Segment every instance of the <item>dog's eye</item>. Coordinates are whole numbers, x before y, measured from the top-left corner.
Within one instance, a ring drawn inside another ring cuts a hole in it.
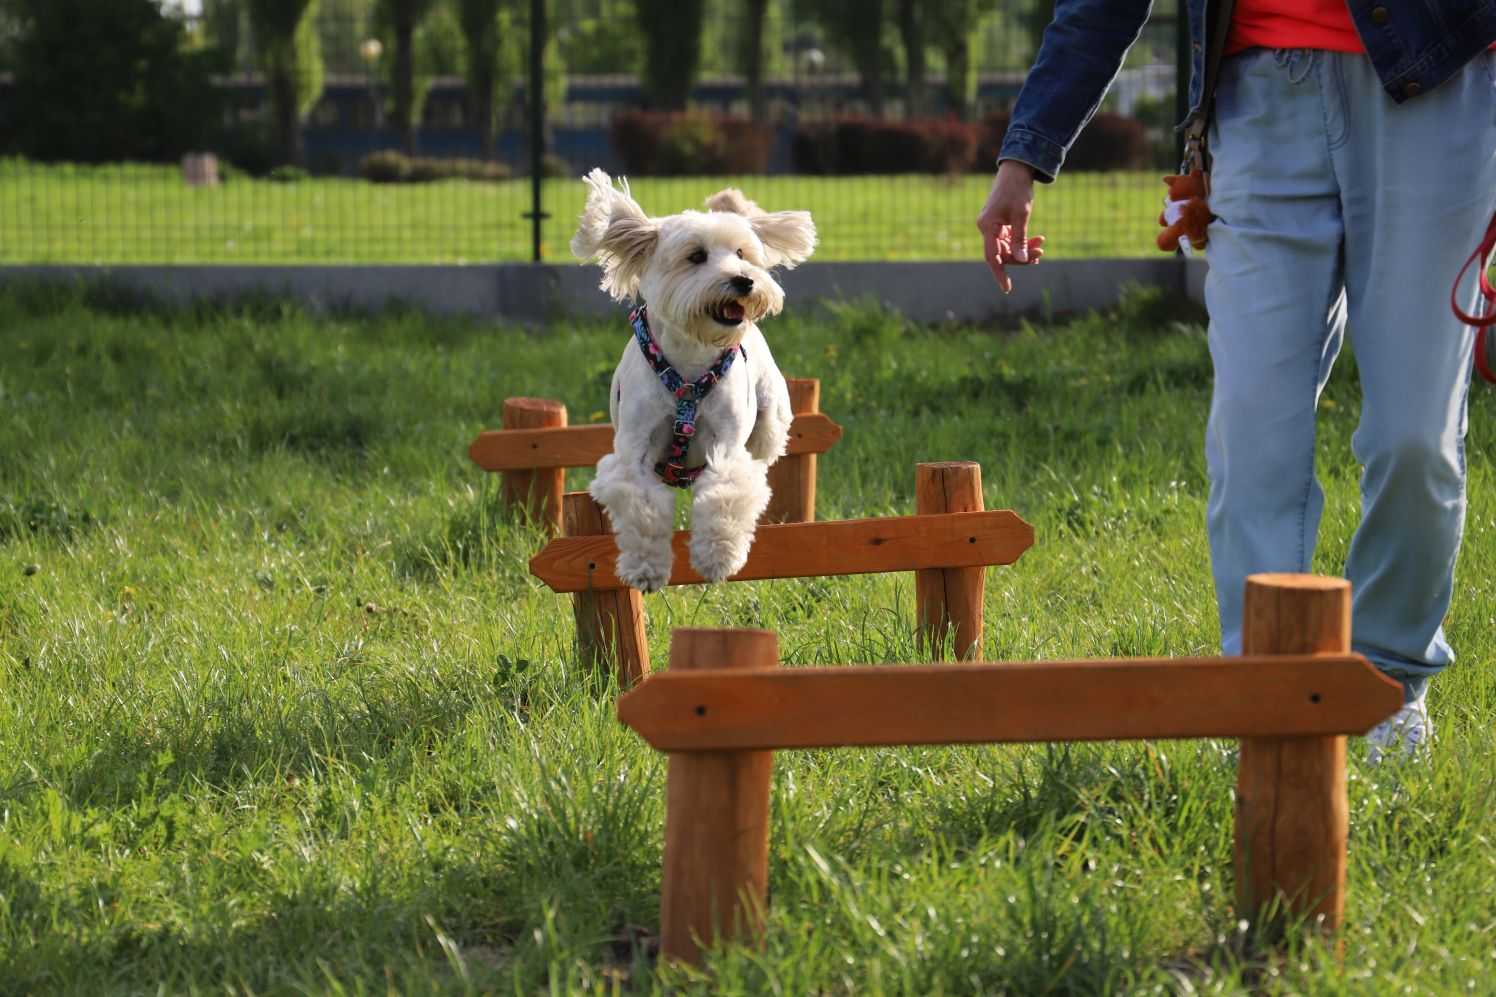
[[[738,249],[736,252],[737,258],[742,259],[744,255],[742,249]]]
[[[693,264],[698,265],[703,264],[707,259],[707,254],[705,250],[701,249],[697,249],[688,257],[688,261]]]

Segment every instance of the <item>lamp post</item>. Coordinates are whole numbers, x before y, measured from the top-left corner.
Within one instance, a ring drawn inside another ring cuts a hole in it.
[[[382,110],[378,93],[378,62],[382,54],[383,47],[378,38],[370,37],[363,40],[358,47],[359,54],[368,67],[370,96],[373,109],[373,128],[376,132],[382,128]]]

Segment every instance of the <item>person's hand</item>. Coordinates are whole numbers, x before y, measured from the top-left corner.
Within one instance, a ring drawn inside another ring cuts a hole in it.
[[[1004,268],[1008,265],[1035,265],[1043,255],[1044,236],[1028,237],[1027,230],[1033,207],[1033,172],[1029,165],[1013,160],[1004,160],[1000,165],[990,194],[977,220],[977,226],[983,235],[985,259],[995,278],[1005,293],[1011,292],[1013,282]]]

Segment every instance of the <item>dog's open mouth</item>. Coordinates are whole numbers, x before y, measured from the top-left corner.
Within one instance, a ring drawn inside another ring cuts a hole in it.
[[[740,300],[727,300],[708,309],[708,316],[721,325],[732,326],[741,323],[747,315],[747,310]]]

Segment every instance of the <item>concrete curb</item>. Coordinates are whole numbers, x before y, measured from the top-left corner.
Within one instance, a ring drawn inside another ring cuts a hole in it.
[[[176,303],[261,295],[301,302],[316,309],[348,308],[373,311],[397,301],[436,313],[539,324],[566,317],[613,316],[619,307],[598,290],[596,268],[572,265],[513,263],[475,266],[416,265],[243,266],[239,265],[0,265],[0,286],[20,281],[109,283]],[[791,308],[816,303],[874,300],[918,322],[1011,320],[1023,317],[1040,319],[1110,307],[1129,285],[1160,286],[1203,304],[1204,261],[1161,256],[1155,259],[1060,260],[1016,272],[1014,293],[1004,296],[981,261],[808,263],[780,276]]]

